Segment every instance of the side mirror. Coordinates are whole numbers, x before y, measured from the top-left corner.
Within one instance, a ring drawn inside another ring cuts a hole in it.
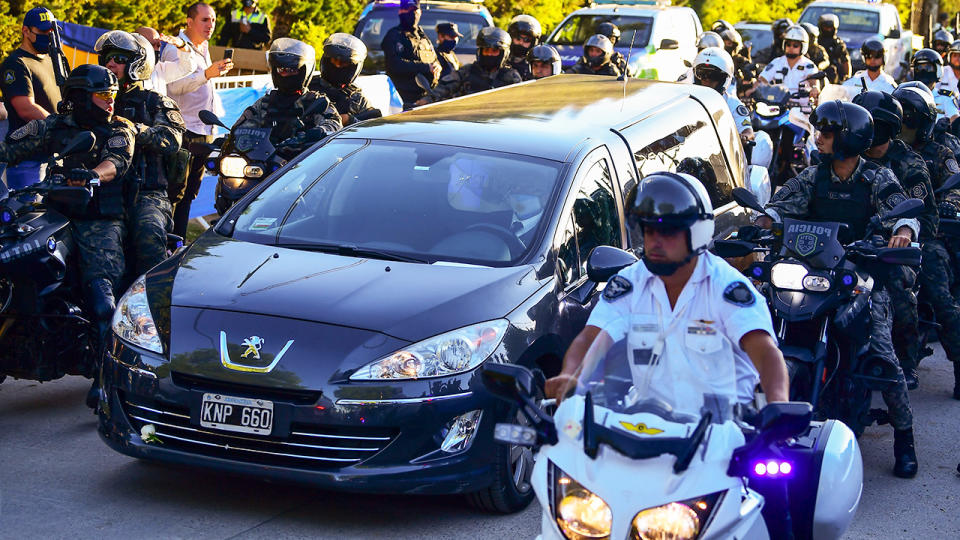
[[[889,33],[887,34],[886,38],[891,39],[900,39],[901,37],[901,33],[900,29],[893,28],[895,29],[891,29]]]
[[[922,200],[913,198],[911,198],[902,202],[881,218],[882,221],[885,221],[895,219],[903,219],[916,218],[923,212],[924,204]]]
[[[86,153],[92,151],[96,143],[96,136],[91,131],[82,131],[84,132],[77,133],[65,146],[57,156],[58,157],[76,153]]]
[[[676,39],[664,38],[660,43],[658,49],[663,50],[674,50],[679,49],[679,43]]]
[[[497,397],[512,404],[523,402],[522,396],[529,397],[533,395],[534,378],[532,372],[520,365],[487,362],[481,370],[481,379],[486,389]]]
[[[763,437],[768,441],[780,441],[800,435],[808,428],[813,416],[812,404],[805,402],[778,402],[766,405],[759,413],[758,427]]]
[[[760,206],[763,206],[769,202],[771,195],[771,184],[768,171],[766,167],[759,165],[749,165],[745,168],[744,175],[744,182],[746,187],[755,198]]]
[[[684,59],[683,61],[684,65],[688,68],[692,68],[693,66],[693,64],[688,60]]]
[[[920,266],[922,257],[920,249],[915,247],[905,247],[903,248],[886,248],[880,251],[878,257],[882,262],[890,264],[910,266]]]
[[[229,130],[229,127],[224,124],[214,113],[208,110],[201,110],[198,114],[200,121],[206,125],[214,125],[222,127]]]
[[[75,211],[80,211],[88,205],[92,197],[90,191],[84,187],[63,186],[50,189],[44,196],[44,203],[62,209],[71,209]]]
[[[935,193],[939,194],[960,187],[960,173],[957,173],[948,178],[940,187],[935,190]]]
[[[717,255],[723,258],[734,258],[747,256],[753,252],[753,244],[742,240],[715,240],[712,251]]]
[[[596,283],[601,283],[609,280],[621,270],[637,262],[638,259],[633,255],[625,251],[608,246],[598,246],[592,250],[588,258],[587,269],[588,279]]]
[[[732,197],[740,206],[752,209],[764,214],[763,207],[755,195],[750,191],[741,187],[737,187],[732,190]]]

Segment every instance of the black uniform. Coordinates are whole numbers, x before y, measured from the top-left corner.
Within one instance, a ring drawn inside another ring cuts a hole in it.
[[[437,60],[437,56],[430,40],[421,27],[417,26],[412,30],[407,31],[398,26],[389,30],[382,41],[381,46],[386,62],[386,72],[403,100],[405,107],[411,106],[426,95],[426,91],[419,87],[415,81],[416,75],[421,74],[425,76],[428,82],[435,85],[437,80],[433,75],[432,66]]]
[[[446,52],[437,53],[438,61],[441,67],[441,71],[440,78],[442,78],[457,70],[461,67],[460,63],[455,51],[448,51]]]
[[[124,178],[128,199],[127,227],[135,258],[134,270],[138,276],[166,259],[166,236],[173,228],[172,206],[167,194],[168,176],[175,164],[186,128],[178,106],[173,100],[153,91],[143,89],[141,83],[134,83],[117,96],[116,109],[125,118],[134,122],[137,132],[133,163]]]
[[[221,46],[232,46],[237,48],[254,49],[263,49],[271,40],[271,31],[269,25],[269,19],[267,15],[258,10],[251,14],[246,14],[241,8],[231,11],[230,17],[223,29],[217,44]],[[251,28],[246,34],[241,31],[241,23],[245,16]]]
[[[532,80],[533,77],[530,65],[525,56],[519,57],[512,56],[508,58],[507,66],[511,67],[517,71],[523,81]]]
[[[18,47],[0,65],[0,91],[3,97],[3,102],[8,112],[8,129],[6,141],[10,140],[9,135],[27,123],[17,112],[12,103],[13,97],[24,96],[32,98],[36,104],[51,113],[57,112],[57,106],[61,100],[61,95],[55,79],[52,60],[49,55],[36,56]]]
[[[618,77],[622,74],[620,71],[611,61],[601,66],[600,70],[595,70],[588,64],[582,61],[582,57],[576,64],[565,70],[565,73],[576,74],[603,75]]]
[[[614,51],[611,56],[611,64],[617,67],[621,74],[627,73],[627,61],[624,55],[618,51]]]
[[[434,93],[436,99],[447,99],[466,95],[522,82],[519,73],[508,65],[491,72],[484,69],[475,62],[462,67],[440,81]]]
[[[829,36],[822,33],[818,39],[818,44],[824,48],[830,61],[830,65],[826,70],[829,83],[838,84],[848,79],[851,74],[851,70],[850,57],[844,42],[835,35]]]
[[[748,57],[738,53],[732,56],[734,63],[734,76],[737,83],[737,92],[740,97],[745,91],[750,87],[757,76],[755,66]]]
[[[360,88],[352,84],[341,87],[336,87],[318,75],[313,77],[309,89],[324,94],[333,104],[339,114],[349,116],[344,126],[352,124],[362,120],[381,117],[383,113],[378,109],[373,107],[363,94]]]
[[[830,65],[830,59],[824,48],[815,42],[811,42],[808,47],[808,50],[806,56],[817,66],[818,70],[823,71],[827,70]]]

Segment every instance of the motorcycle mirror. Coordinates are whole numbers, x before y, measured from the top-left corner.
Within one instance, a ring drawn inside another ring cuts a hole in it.
[[[922,212],[924,208],[923,200],[911,198],[900,203],[880,219],[884,221],[895,219],[906,219],[918,217]]]
[[[780,441],[800,435],[808,428],[813,416],[812,404],[805,402],[778,402],[766,405],[759,413],[759,423],[758,427],[763,437],[769,441]]]
[[[919,266],[921,263],[921,249],[914,247],[906,247],[902,248],[886,248],[881,250],[878,254],[878,259],[883,262],[889,264],[912,266]]]
[[[214,113],[208,110],[201,110],[198,114],[200,121],[206,125],[214,126],[214,125],[229,129]]]
[[[89,203],[92,197],[90,191],[84,187],[74,186],[52,187],[44,196],[44,202],[50,205],[62,208],[82,209],[86,207]]]
[[[946,180],[941,187],[935,190],[935,193],[939,194],[956,188],[960,187],[960,173],[958,173],[953,175]]]
[[[753,245],[749,242],[738,240],[716,240],[714,244],[712,251],[717,255],[723,258],[734,258],[747,256],[753,252]]]
[[[588,275],[588,279],[596,283],[602,283],[608,281],[621,270],[637,262],[637,257],[623,250],[607,246],[598,246],[592,250],[588,258],[587,271]]]
[[[752,192],[745,188],[741,187],[737,187],[732,190],[732,197],[740,206],[758,211],[762,214],[765,214],[762,206],[756,196]]]
[[[491,363],[486,363],[481,372],[481,379],[486,389],[500,399],[513,403],[522,402],[521,395],[531,396],[533,392],[533,376],[531,372],[522,366],[513,364]]]
[[[825,79],[827,75],[825,71],[821,71],[819,72],[809,76],[804,80],[808,81],[817,80],[821,80]]]
[[[96,136],[91,131],[83,131],[74,136],[57,155],[58,157],[76,153],[83,153],[90,152],[94,147],[96,143]]]

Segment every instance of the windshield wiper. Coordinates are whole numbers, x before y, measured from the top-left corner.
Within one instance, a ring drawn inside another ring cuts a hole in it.
[[[332,253],[345,256],[366,257],[379,259],[405,262],[426,264],[430,261],[402,254],[381,250],[360,247],[352,245],[340,244],[306,243],[279,243],[274,245],[277,247],[326,253]]]

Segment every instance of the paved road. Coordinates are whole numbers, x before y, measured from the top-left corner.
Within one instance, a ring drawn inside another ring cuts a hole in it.
[[[180,538],[216,539],[291,538],[443,538],[533,538],[538,531],[540,510],[534,506],[513,516],[486,515],[471,510],[457,497],[420,497],[351,495],[268,483],[198,470],[143,463],[110,451],[94,434],[95,418],[81,403],[89,383],[73,377],[41,385],[23,381],[8,381],[0,385],[0,538],[95,538],[99,539]],[[960,538],[960,514],[957,510],[960,484],[955,468],[960,458],[960,402],[948,398],[952,385],[952,369],[939,352],[921,366],[922,389],[913,392],[921,461],[921,475],[910,481],[892,478],[892,432],[887,428],[870,428],[860,442],[865,458],[865,487],[859,514],[847,538]]]

